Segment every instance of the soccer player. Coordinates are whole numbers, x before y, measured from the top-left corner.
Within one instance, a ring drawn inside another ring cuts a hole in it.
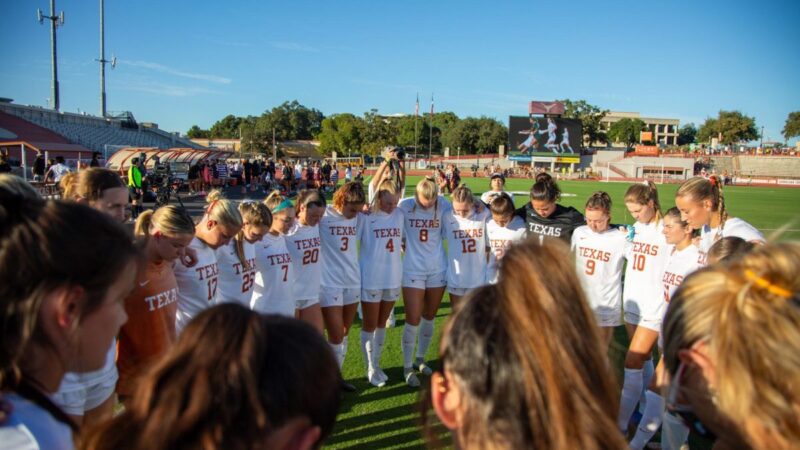
[[[260,243],[256,247],[256,273],[253,294],[250,304],[251,309],[264,314],[276,314],[295,318],[296,302],[294,290],[295,276],[295,271],[286,241],[285,235],[291,228],[295,219],[295,209],[290,200],[282,195],[279,191],[275,190],[268,195],[264,203],[271,211],[273,220],[268,233],[264,235]]]
[[[251,201],[239,203],[238,209],[242,217],[243,224],[242,228],[230,242],[216,250],[219,273],[218,289],[216,294],[215,303],[235,302],[249,307],[252,296],[256,273],[255,259],[256,247],[263,237],[269,231],[272,221],[272,216],[265,204]]]
[[[695,229],[700,230],[700,249],[704,264],[708,251],[715,242],[724,237],[735,236],[755,244],[761,244],[765,242],[764,235],[754,227],[742,219],[729,217],[726,209],[721,182],[715,175],[709,178],[695,177],[684,182],[677,191],[675,201],[684,219]]]
[[[516,216],[513,201],[508,193],[501,193],[500,195],[493,197],[489,205],[489,209],[492,217],[487,223],[486,229],[491,251],[490,251],[486,277],[487,283],[496,283],[499,270],[499,263],[506,251],[514,242],[518,242],[524,239],[525,233],[525,223],[520,217]]]
[[[361,334],[362,353],[367,364],[367,377],[370,383],[378,387],[384,386],[388,378],[380,367],[380,360],[385,340],[386,322],[393,307],[400,295],[402,272],[401,250],[403,234],[403,212],[396,207],[402,191],[392,179],[384,179],[377,187],[371,209],[371,214],[360,216],[360,239],[361,243],[360,256],[361,282],[362,288],[361,303],[363,314],[363,326]]]
[[[582,214],[572,207],[565,207],[557,203],[561,195],[561,191],[557,184],[549,174],[543,172],[536,175],[535,181],[530,192],[530,202],[517,210],[516,214],[525,220],[527,227],[526,236],[536,238],[541,244],[545,239],[558,238],[569,243],[574,229],[585,224],[585,220]]]
[[[674,293],[685,277],[696,270],[702,267],[699,249],[692,242],[693,232],[692,227],[688,223],[681,220],[681,212],[674,206],[665,213],[663,221],[663,233],[670,248],[669,257],[662,275],[664,311]],[[662,424],[665,410],[665,398],[660,394],[666,383],[662,358],[656,368],[655,375],[649,384],[646,394],[646,405],[636,433],[630,443],[630,448],[634,450],[642,450]],[[662,447],[667,448],[666,440],[683,443],[688,436],[689,429],[683,426],[666,425],[670,424],[679,423],[679,419],[665,422],[664,430],[662,430]],[[663,346],[659,337],[659,348]],[[680,436],[675,440],[675,435]]]
[[[622,281],[623,265],[629,245],[624,232],[610,224],[612,203],[610,196],[605,192],[600,191],[593,194],[586,202],[585,209],[586,225],[577,228],[573,234],[571,246],[575,254],[576,269],[583,286],[606,346],[610,343],[615,327],[622,325]]]
[[[178,297],[178,286],[173,269],[173,264],[181,255],[181,250],[189,245],[194,237],[194,222],[185,210],[174,205],[165,205],[154,211],[148,210],[140,214],[136,222],[134,233],[137,239],[143,243],[144,263],[140,268],[134,289],[125,299],[125,309],[128,319],[121,329],[119,335],[117,366],[120,375],[116,390],[122,402],[127,404],[135,388],[135,378],[146,370],[153,362],[170,348],[176,339],[175,325]]]
[[[218,189],[208,193],[206,200],[208,205],[202,218],[195,228],[195,236],[188,247],[197,253],[197,264],[190,268],[180,264],[175,265],[174,270],[179,290],[176,320],[176,330],[178,335],[182,329],[196,314],[210,306],[215,301],[218,284],[219,269],[215,250],[229,242],[238,233],[242,226],[242,219],[236,205],[233,201],[223,198]]]
[[[624,378],[617,424],[622,433],[627,435],[628,423],[638,402],[641,403],[640,410],[644,409],[646,402],[643,389],[649,384],[654,369],[651,354],[658,338],[666,305],[663,299],[662,277],[669,251],[663,232],[663,223],[657,189],[653,182],[647,181],[629,186],[624,199],[628,211],[636,221],[632,228],[631,246],[627,256],[623,297],[624,318],[630,341],[624,364]]]
[[[321,250],[320,231],[318,225],[326,209],[326,203],[324,198],[318,190],[304,190],[299,193],[296,200],[296,219],[292,227],[286,234],[287,247],[293,263],[295,272],[294,295],[299,318],[323,333],[324,327],[319,301],[320,293],[321,271],[324,259]]]
[[[412,361],[418,330],[420,333],[414,365],[423,374],[430,375],[431,369],[425,364],[424,359],[434,333],[434,320],[445,290],[447,265],[442,239],[442,217],[452,209],[450,203],[439,194],[436,183],[430,178],[424,178],[417,184],[414,197],[403,199],[398,207],[404,214],[405,255],[403,262],[402,290],[406,315],[402,341],[404,364],[404,376],[407,384],[412,387],[418,387],[420,383],[412,365]]]
[[[321,268],[320,303],[330,345],[341,370],[347,352],[349,331],[354,319],[361,297],[361,275],[358,256],[357,241],[359,234],[359,223],[358,216],[366,201],[366,195],[360,182],[347,182],[333,194],[333,205],[328,205],[319,225],[322,255],[326,262]],[[348,391],[355,391],[351,384],[343,384],[343,388]]]
[[[450,295],[451,303],[454,307],[468,290],[485,284],[489,249],[489,242],[486,236],[486,223],[491,216],[488,210],[484,208],[479,212],[475,209],[475,200],[471,191],[467,186],[462,184],[453,191],[452,198],[452,210],[443,216],[443,231],[444,237],[448,242],[447,290]]]
[[[492,173],[490,179],[490,190],[485,192],[481,196],[481,201],[487,205],[489,205],[493,198],[503,193],[504,193],[510,197],[512,201],[512,207],[513,205],[513,194],[504,190],[505,186],[505,176],[501,173]]]

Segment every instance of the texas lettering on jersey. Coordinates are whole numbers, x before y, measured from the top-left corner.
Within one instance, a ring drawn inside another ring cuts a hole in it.
[[[401,237],[401,230],[398,228],[382,228],[380,229],[376,229],[372,230],[375,235],[375,238],[382,238]]]
[[[194,269],[199,276],[199,280],[203,280],[212,277],[218,276],[218,266],[216,262],[215,263],[200,267]]]
[[[479,238],[483,237],[483,233],[484,229],[482,228],[473,228],[475,229],[452,230],[454,240],[455,239]]]
[[[656,256],[658,255],[659,247],[660,246],[647,243],[637,242],[633,242],[633,252],[647,255]]]
[[[236,275],[241,275],[244,271],[253,270],[255,267],[255,258],[247,260],[244,266],[239,262],[234,263],[233,266]]]
[[[357,230],[355,226],[332,226],[328,229],[330,230],[330,235],[337,236],[357,236]]]
[[[529,228],[529,232],[541,235],[555,237],[560,237],[561,235],[562,228],[558,227],[543,225],[532,223],[528,223]]]
[[[438,228],[441,222],[437,219],[408,219],[409,227],[414,228]]]
[[[281,254],[269,255],[266,257],[271,266],[286,264],[291,263],[292,261],[289,253],[285,253]]]
[[[153,296],[145,297],[144,300],[148,305],[148,310],[151,311],[162,308],[178,301],[178,292],[177,288],[172,288],[167,291],[159,293]]]
[[[321,241],[319,237],[312,238],[299,240],[294,242],[298,250],[309,249],[320,247]]]
[[[587,258],[604,262],[609,262],[612,255],[608,252],[603,251],[586,247],[578,247],[578,252],[581,257]]]

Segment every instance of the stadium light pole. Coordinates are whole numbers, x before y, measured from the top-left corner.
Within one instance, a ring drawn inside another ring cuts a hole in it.
[[[40,24],[46,19],[51,21],[51,48],[52,70],[52,79],[50,103],[51,108],[57,111],[60,109],[59,92],[59,87],[57,73],[57,47],[56,30],[59,25],[63,26],[64,22],[64,13],[62,10],[59,15],[55,15],[55,0],[50,0],[50,15],[43,15],[42,10],[37,8],[37,17]]]
[[[106,117],[107,113],[106,104],[105,77],[105,65],[109,63],[111,64],[112,69],[115,68],[117,62],[116,57],[112,56],[111,60],[106,60],[104,50],[104,0],[100,0],[100,52],[99,59],[95,59],[100,65],[100,113],[101,117]]]

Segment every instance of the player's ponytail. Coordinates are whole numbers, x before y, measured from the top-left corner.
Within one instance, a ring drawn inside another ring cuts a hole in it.
[[[225,198],[220,190],[215,189],[208,193],[206,200],[207,206],[205,212],[205,219],[215,220],[223,225],[237,230],[241,228],[242,224],[242,219],[235,202]]]
[[[609,194],[603,191],[597,191],[589,197],[585,205],[585,210],[602,210],[605,214],[610,215],[612,208],[612,202],[611,198]]]
[[[262,226],[270,229],[272,223],[272,215],[268,207],[263,203],[251,201],[246,201],[239,204],[238,208],[244,223],[250,226]],[[238,258],[243,267],[249,267],[244,252],[244,229],[240,229],[235,238],[235,249]]]
[[[721,182],[719,177],[713,175],[707,179],[703,177],[694,177],[682,183],[676,193],[676,197],[690,198],[696,202],[701,202],[707,200],[711,202],[711,211],[717,213],[719,221],[719,229],[716,239],[720,238],[725,223],[728,218]]]
[[[452,192],[452,197],[453,201],[457,201],[463,203],[474,204],[475,202],[474,196],[471,190],[467,185],[462,183]]]
[[[645,181],[631,185],[627,190],[624,197],[625,203],[632,203],[649,206],[651,201],[655,213],[653,222],[657,223],[661,221],[662,217],[661,208],[656,185],[652,181],[646,180]]]
[[[156,229],[165,235],[171,237],[176,237],[182,235],[190,235],[194,234],[194,223],[190,215],[182,208],[175,205],[165,205],[155,210],[148,210],[141,213],[137,219],[134,229],[134,235],[140,238],[147,239],[153,230]]]
[[[561,191],[558,185],[549,174],[543,172],[536,175],[535,180],[530,192],[530,196],[531,200],[544,201],[552,203],[557,202],[561,196]]]

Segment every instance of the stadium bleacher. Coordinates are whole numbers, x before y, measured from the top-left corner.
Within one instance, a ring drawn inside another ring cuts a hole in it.
[[[105,152],[108,147],[118,148],[119,146],[146,147],[165,149],[177,147],[201,149],[205,147],[183,138],[175,134],[166,132],[157,128],[138,125],[132,119],[125,121],[114,118],[104,118],[95,116],[61,112],[35,107],[5,103],[0,103],[0,111],[13,115],[39,126],[53,131],[74,143],[82,145],[94,151]]]

